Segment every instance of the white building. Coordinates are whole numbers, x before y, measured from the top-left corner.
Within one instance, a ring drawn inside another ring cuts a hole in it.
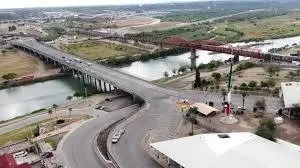
[[[168,157],[168,167],[177,168],[231,168],[299,168],[299,164],[298,160],[300,156],[299,148],[293,148],[282,143],[276,143],[263,138],[251,133],[244,132],[242,133],[233,133],[219,134],[215,133],[211,134],[204,134],[187,137],[150,144],[150,145],[156,152],[159,156],[156,157]]]
[[[284,108],[285,108],[287,112],[286,114],[290,117],[300,117],[300,82],[284,82],[282,83],[281,84],[281,96],[284,104]]]

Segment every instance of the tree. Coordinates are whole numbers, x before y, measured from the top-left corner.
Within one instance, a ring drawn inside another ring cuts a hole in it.
[[[191,131],[190,135],[193,135],[194,134],[193,127],[194,129],[194,124],[197,124],[196,115],[198,112],[198,111],[197,107],[193,107],[189,109],[187,113],[187,117],[189,118],[192,124]]]
[[[175,76],[177,70],[175,69],[172,70],[172,71]]]
[[[8,29],[10,31],[15,31],[16,30],[16,26],[12,25],[14,26],[9,26]]]
[[[167,77],[165,78],[169,77],[169,73],[167,71],[165,72],[164,73],[164,77]]]
[[[238,90],[238,86],[234,86],[233,88],[235,92]]]
[[[220,73],[213,73],[212,76],[217,82],[218,84],[221,78],[222,77]]]
[[[56,119],[58,119],[57,113],[56,112],[56,110],[58,106],[59,105],[53,104],[52,107],[54,110],[55,115],[56,115]]]
[[[223,102],[225,102],[225,100],[227,93],[225,89],[223,89],[221,90],[223,98]]]
[[[271,78],[266,81],[265,82],[267,85],[268,89],[271,87],[275,87],[275,83],[274,79]]]
[[[275,124],[274,120],[270,119],[265,119],[267,120],[262,120],[255,133],[257,135],[272,141],[276,142],[276,137],[277,129],[276,122]]]
[[[265,99],[261,99],[263,100],[257,100],[255,103],[255,107],[260,110],[263,111],[267,110],[266,109],[266,106]]]
[[[51,119],[51,116],[53,112],[53,111],[54,110],[50,109],[49,108],[48,113]]]
[[[254,88],[257,87],[257,82],[255,81],[250,81],[248,85],[250,88]]]
[[[278,66],[274,66],[272,65],[267,68],[267,72],[268,72],[271,78],[273,76],[280,71],[280,68]]]
[[[1,50],[2,55],[5,55],[7,51],[8,50]]]
[[[296,73],[292,71],[289,71],[288,75],[291,79],[291,82],[293,80],[296,75]]]
[[[194,88],[202,87],[201,86],[201,82],[200,73],[200,69],[198,68],[196,68],[195,80],[194,84]]]
[[[2,75],[2,78],[6,80],[10,80],[16,78],[17,76],[17,74],[15,73],[10,73]]]
[[[245,97],[249,95],[248,94],[247,92],[242,92],[241,94],[242,96],[242,98],[243,110],[245,106]]]
[[[186,66],[181,66],[178,70],[178,74],[180,72],[184,73],[187,69]]]
[[[72,111],[74,109],[70,108],[68,109],[69,113],[69,119],[71,117]]]
[[[67,96],[66,99],[67,100],[69,101],[72,100],[73,96]]]

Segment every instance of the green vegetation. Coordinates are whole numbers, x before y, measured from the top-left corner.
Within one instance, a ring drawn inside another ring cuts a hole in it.
[[[255,67],[257,65],[255,63],[251,62],[247,62],[239,64],[235,70],[235,72],[241,71],[244,70]]]
[[[10,31],[15,31],[16,30],[16,26],[14,24],[13,26],[9,26],[8,29]]]
[[[300,31],[298,28],[300,24],[298,20],[300,16],[300,12],[298,11],[293,12],[279,11],[273,10],[275,11],[267,11],[255,13],[244,15],[239,15],[229,19],[227,19],[227,22],[221,23],[216,25],[217,29],[212,32],[217,35],[215,39],[229,42],[242,41],[258,41],[266,39],[275,39],[279,38],[290,37],[300,35]]]
[[[138,61],[147,61],[153,59],[162,58],[173,55],[175,56],[189,51],[189,49],[179,48],[172,48],[174,49],[164,50],[164,51],[147,54],[143,54],[139,56],[134,56],[136,57],[129,56],[117,58],[112,58],[99,62],[102,64],[110,66],[117,67],[121,66],[128,65],[133,62]]]
[[[16,78],[18,75],[15,73],[10,73],[2,75],[2,78],[6,80],[10,80]]]
[[[37,135],[36,130],[39,124],[44,123],[50,121],[50,119],[49,119],[36,123],[30,125],[13,131],[7,133],[1,134],[0,135],[0,146],[2,146],[16,142],[21,141],[25,139],[36,137],[38,134]]]
[[[47,27],[45,31],[49,34],[48,35],[41,37],[40,37],[36,40],[43,41],[52,41],[56,39],[60,36],[66,33],[66,32],[63,28],[59,27],[49,27],[48,29]]]
[[[287,12],[289,11],[282,8],[282,9],[259,11],[234,16],[230,18],[225,18],[217,20],[213,22],[208,22],[189,25],[181,28],[175,28],[167,30],[153,31],[144,35],[149,36],[156,37],[162,39],[166,37],[173,36],[183,37],[187,39],[197,40],[201,40],[214,39],[218,41],[230,42],[249,41],[260,41],[266,39],[272,39],[288,37],[300,35],[300,29],[297,28],[300,26],[299,17],[300,19],[300,11],[295,10]],[[196,19],[197,11],[193,12],[184,14],[182,16],[185,20],[185,17],[192,17],[188,20],[192,20]],[[201,19],[201,16],[198,18]],[[165,17],[169,17],[168,15]]]
[[[259,136],[260,136],[269,140],[276,142],[276,139],[277,127],[275,123],[272,119],[265,119],[261,121],[260,124],[255,133]]]
[[[219,67],[222,63],[223,62],[219,61],[212,60],[212,61],[206,64],[201,64],[197,67],[200,69],[213,69]]]
[[[109,43],[103,42],[93,41],[91,42],[87,42],[83,43],[73,44],[66,46],[61,46],[62,49],[73,54],[75,54],[81,57],[91,60],[100,60],[110,58],[114,58],[124,56],[128,56],[132,57],[134,55],[139,54],[143,54],[147,53],[146,51],[131,47],[130,47],[123,45]]]
[[[28,114],[20,116],[15,117],[11,119],[3,121],[0,121],[0,124],[2,124],[13,121],[19,119],[24,118],[22,117],[30,116],[34,114],[36,114],[43,113],[47,110],[43,108],[41,109],[39,109],[32,112]],[[4,126],[7,126],[5,125],[1,125],[0,128]]]

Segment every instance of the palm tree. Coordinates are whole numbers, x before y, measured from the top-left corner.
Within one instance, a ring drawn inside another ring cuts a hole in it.
[[[48,113],[51,119],[51,116],[53,112],[53,111],[54,110],[50,109],[49,108]]]
[[[227,94],[227,93],[225,89],[222,89],[223,102],[225,102],[225,98]]]
[[[191,135],[195,134],[194,133],[194,122],[198,121],[196,120],[196,116],[195,116],[198,112],[198,111],[197,107],[191,107],[188,111],[189,117],[191,121],[192,124],[190,136]]]
[[[56,114],[56,110],[58,106],[59,105],[53,104],[52,107],[54,110],[56,117],[56,119],[58,119],[57,112]]]
[[[243,106],[242,106],[244,110],[245,104],[245,97],[249,95],[248,94],[247,92],[243,92],[241,93],[242,97]]]
[[[70,121],[72,110],[72,108],[67,109],[69,110],[69,119]]]

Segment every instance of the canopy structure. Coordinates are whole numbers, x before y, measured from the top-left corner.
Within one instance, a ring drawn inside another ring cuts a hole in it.
[[[191,107],[196,107],[200,113],[206,116],[207,116],[212,113],[214,112],[218,112],[219,110],[208,105],[203,103],[195,103],[190,106]]]

